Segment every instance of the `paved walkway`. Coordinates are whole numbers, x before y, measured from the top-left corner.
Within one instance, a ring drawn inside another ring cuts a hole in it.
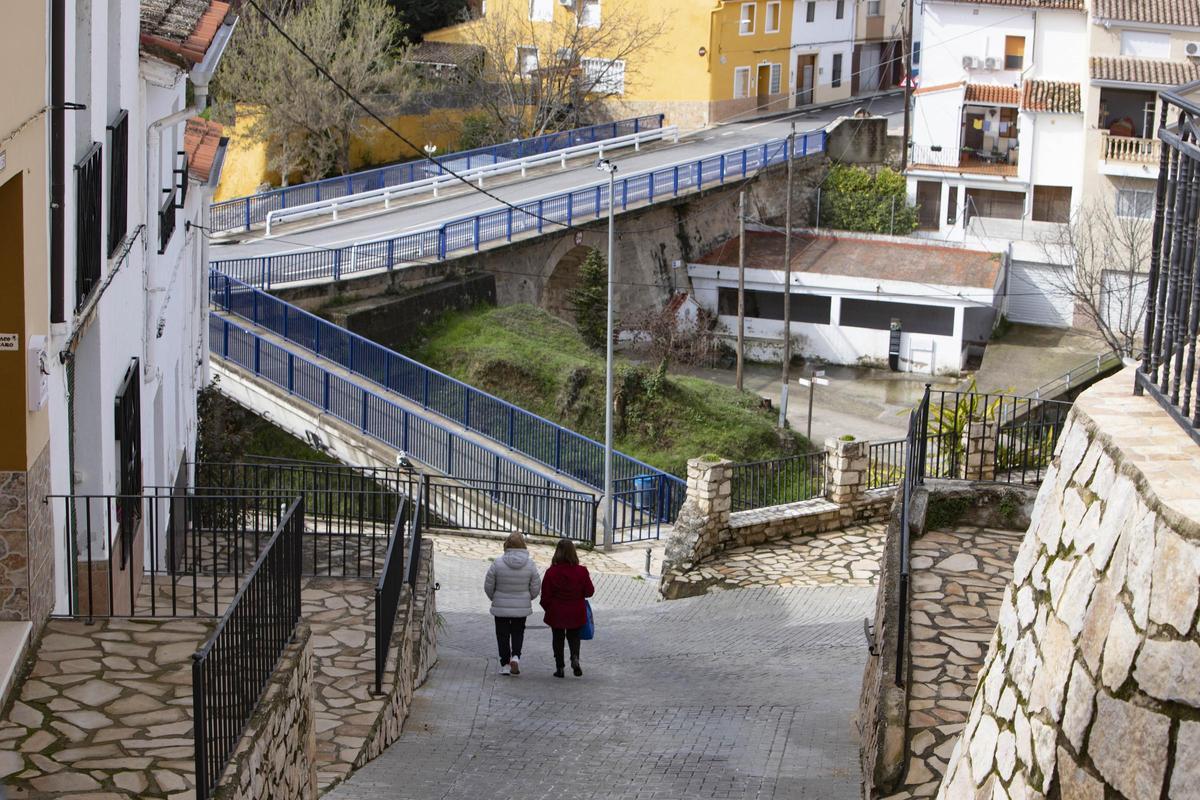
[[[548,628],[530,624],[520,677],[499,677],[492,626],[481,590],[487,558],[462,558],[438,552],[438,606],[446,625],[439,635],[439,663],[418,695],[402,738],[385,753],[325,796],[331,800],[477,798],[636,798],[643,800],[710,798],[858,798],[857,743],[853,722],[866,652],[861,621],[873,611],[874,589],[862,587],[750,588],[666,603],[657,601],[655,584],[628,573],[596,573],[597,639],[583,644],[584,678],[554,679]]]
[[[970,711],[979,673],[996,626],[1000,603],[1012,576],[1013,564],[1024,534],[980,528],[965,527],[952,531],[930,531],[912,543],[912,658],[913,680],[908,709],[910,759],[904,783],[891,800],[935,797],[951,753]]]

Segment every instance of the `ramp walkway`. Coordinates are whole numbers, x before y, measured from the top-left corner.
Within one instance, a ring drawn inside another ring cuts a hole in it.
[[[438,472],[467,482],[522,485],[560,491],[598,493],[603,487],[603,445],[472,387],[245,284],[214,272],[210,280],[210,351],[230,380],[269,386],[351,426],[366,437],[408,455]],[[614,504],[611,510],[618,541],[659,538],[662,526],[674,520],[686,492],[685,482],[624,454],[614,453]]]

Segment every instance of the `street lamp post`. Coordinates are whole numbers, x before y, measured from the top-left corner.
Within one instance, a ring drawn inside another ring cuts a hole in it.
[[[602,522],[603,548],[609,551],[613,545],[613,512],[614,508],[612,462],[613,418],[613,391],[614,325],[613,292],[616,261],[615,244],[614,194],[617,165],[608,159],[600,159],[597,163],[597,169],[607,172],[609,180],[608,203],[606,342],[605,399],[604,480],[604,489]]]

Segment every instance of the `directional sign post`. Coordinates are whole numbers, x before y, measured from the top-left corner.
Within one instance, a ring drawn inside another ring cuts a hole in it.
[[[830,384],[830,381],[824,377],[825,373],[823,370],[817,370],[808,378],[798,378],[797,383],[810,389],[809,396],[806,437],[811,442],[811,438],[813,407],[815,385],[821,385],[826,386]]]

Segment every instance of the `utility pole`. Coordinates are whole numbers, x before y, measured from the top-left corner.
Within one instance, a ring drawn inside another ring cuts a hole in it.
[[[611,550],[614,539],[614,500],[612,466],[613,454],[613,386],[614,330],[614,281],[616,262],[615,240],[614,199],[616,164],[603,158],[597,164],[597,168],[608,173],[608,207],[607,276],[605,406],[604,478],[604,489],[602,525],[602,542],[605,550]]]
[[[911,130],[911,110],[913,79],[912,72],[913,62],[912,41],[914,0],[905,0],[906,5],[905,14],[905,28],[903,40],[905,53],[904,105],[901,174],[907,170],[910,134]]]
[[[790,376],[791,348],[791,316],[790,299],[793,172],[793,164],[795,140],[795,122],[792,122],[786,146],[787,160],[786,167],[787,171],[785,209],[784,276],[783,313],[784,317],[783,326],[784,339],[779,420],[779,428],[785,428],[787,424],[788,394]]]
[[[739,243],[738,266],[738,292],[737,311],[738,315],[736,377],[736,387],[739,392],[743,390],[744,352],[745,306],[745,251],[746,247],[745,212],[745,192],[743,189],[739,194]]]

